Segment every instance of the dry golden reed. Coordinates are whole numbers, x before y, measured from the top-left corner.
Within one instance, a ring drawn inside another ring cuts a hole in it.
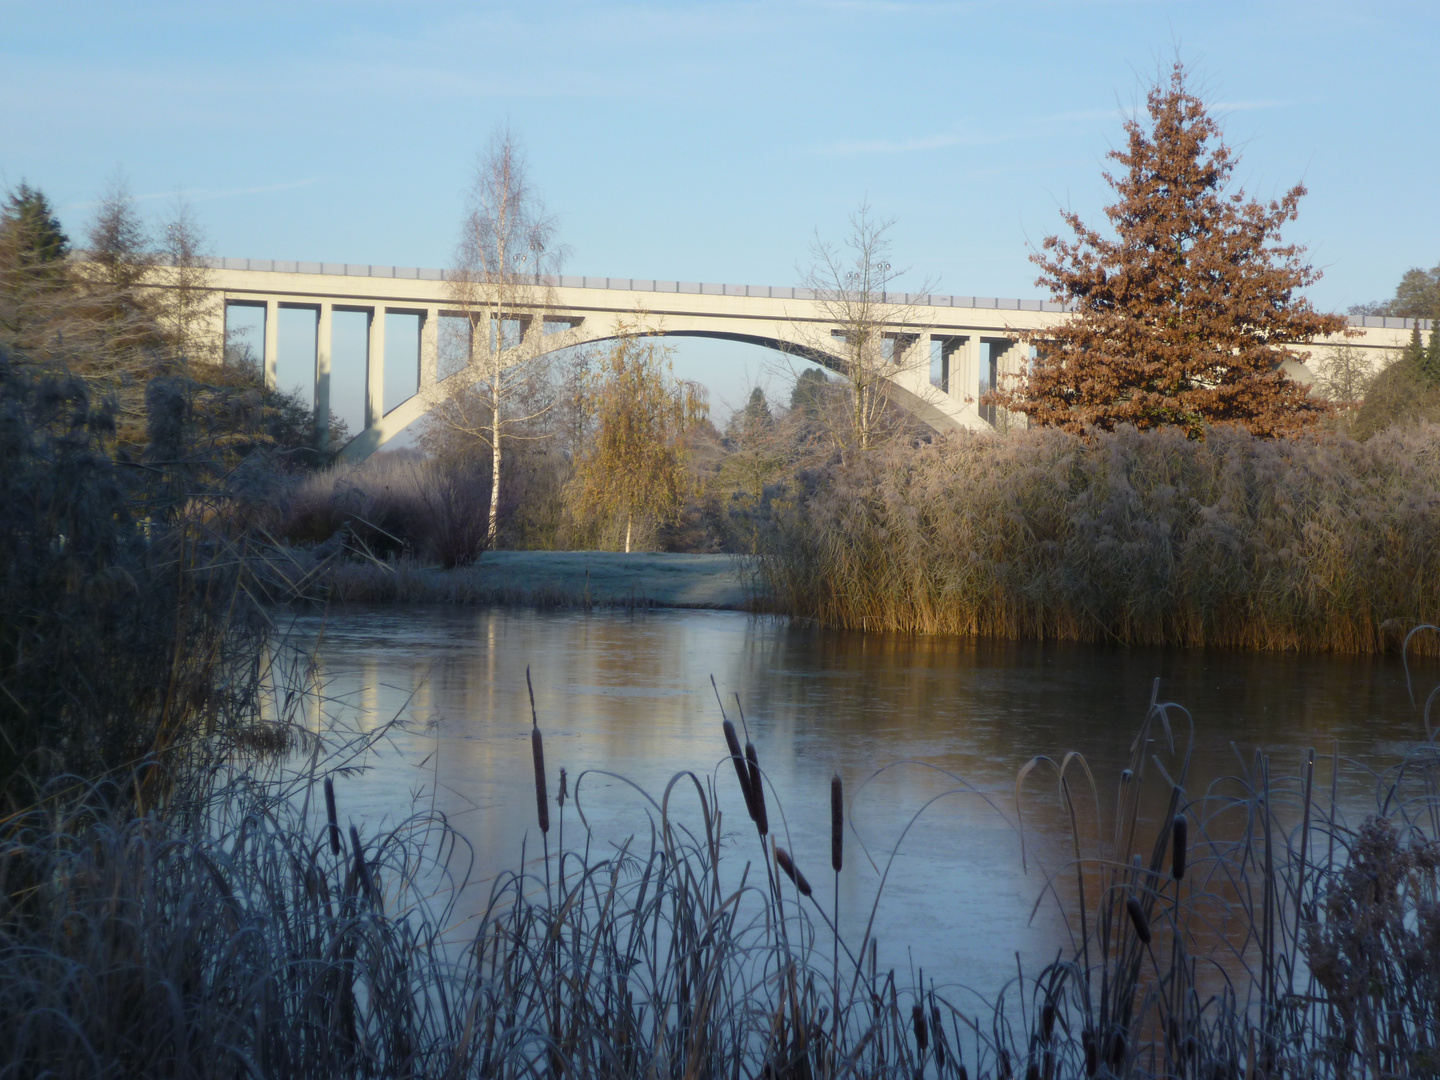
[[[1140,433],[1128,428],[1087,439],[1047,429],[1002,437],[960,435],[916,448],[900,446],[800,476],[800,490],[773,499],[760,540],[760,574],[778,609],[855,629],[1218,647],[1372,652],[1398,648],[1408,627],[1440,617],[1440,428],[1423,426],[1386,432],[1362,443],[1329,434],[1268,441],[1222,426],[1196,442],[1171,429]]]

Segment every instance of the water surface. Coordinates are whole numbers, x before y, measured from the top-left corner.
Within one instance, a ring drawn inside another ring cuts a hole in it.
[[[1028,968],[1052,959],[1066,938],[1052,904],[1031,915],[1045,880],[1041,867],[1058,865],[1067,848],[1054,824],[1054,776],[1038,770],[1027,787],[1028,874],[1023,867],[1014,796],[1017,771],[1035,755],[1081,751],[1098,779],[1107,809],[1158,677],[1160,700],[1181,703],[1195,719],[1195,751],[1186,791],[1233,790],[1222,778],[1251,769],[1257,749],[1269,754],[1272,774],[1296,774],[1310,747],[1322,757],[1316,777],[1328,800],[1330,754],[1357,761],[1341,772],[1340,802],[1357,821],[1376,798],[1364,767],[1385,767],[1424,735],[1398,659],[1024,644],[836,632],[733,612],[546,613],[522,609],[348,609],[296,622],[298,637],[318,640],[321,667],[336,719],[370,730],[398,715],[409,719],[369,760],[370,772],[339,784],[341,814],[369,831],[405,817],[416,803],[441,810],[475,847],[479,880],[518,865],[522,841],[538,850],[525,673],[530,668],[552,785],[562,765],[578,790],[599,849],[649,830],[646,803],[627,785],[602,773],[618,773],[658,797],[677,770],[692,770],[715,789],[735,869],[760,856],[725,750],[712,676],[733,719],[736,694],[773,790],[770,820],[829,910],[835,887],[829,865],[829,781],[835,771],[843,777],[854,825],[839,886],[842,932],[858,942],[890,852],[896,853],[875,914],[882,967],[923,966],[929,975],[991,991],[1015,972],[1017,951]],[[1158,731],[1149,750],[1173,773],[1180,763]],[[572,805],[566,811],[567,845],[583,837]],[[1429,662],[1413,673],[1423,692],[1437,677]],[[680,813],[693,815],[694,796],[678,795]],[[1173,712],[1182,746],[1188,724]]]

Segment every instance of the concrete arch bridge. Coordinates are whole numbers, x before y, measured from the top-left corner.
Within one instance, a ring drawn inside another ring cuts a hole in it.
[[[447,270],[227,259],[212,262],[207,283],[214,297],[215,330],[223,333],[235,308],[264,309],[264,367],[267,384],[275,386],[279,351],[279,314],[282,309],[309,309],[316,317],[312,399],[319,417],[328,417],[331,398],[332,329],[335,312],[359,312],[367,316],[364,425],[341,452],[349,460],[365,459],[459,387],[475,381],[474,367],[442,370],[441,322],[448,317],[464,317]],[[840,371],[844,329],[831,303],[802,288],[564,276],[547,279],[518,319],[527,357],[615,337],[642,317],[642,330],[667,336],[725,339],[773,348]],[[1042,301],[961,296],[889,294],[881,298],[881,310],[895,316],[885,332],[885,371],[893,400],[936,430],[994,430],[1006,421],[978,399],[1002,377],[1021,372],[1030,352],[1007,335],[1016,330],[1046,328],[1067,317],[1060,305]],[[386,401],[386,316],[418,316],[418,346],[399,362],[417,365],[404,400]],[[1364,334],[1347,342],[1318,342],[1309,365],[1293,364],[1292,375],[1307,382],[1324,353],[1338,344],[1350,344],[1371,355],[1403,345],[1410,333],[1407,319],[1351,319]]]

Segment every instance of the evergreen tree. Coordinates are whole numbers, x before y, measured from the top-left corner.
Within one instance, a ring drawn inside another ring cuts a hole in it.
[[[1440,313],[1431,317],[1430,322],[1429,341],[1421,356],[1420,365],[1428,381],[1435,385],[1440,385]],[[1416,334],[1418,338],[1418,320]]]
[[[69,242],[45,195],[23,182],[7,198],[0,210],[0,345],[22,349],[31,346],[41,337],[60,296],[69,284],[68,264]]]
[[[772,426],[773,420],[766,398],[760,387],[755,386],[742,413],[742,430],[745,435],[755,435],[763,432]]]
[[[1418,320],[1412,320],[1410,339],[1401,353],[1399,362],[1420,373],[1429,375],[1425,370],[1426,351],[1423,343]]]
[[[1143,429],[1176,424],[1197,438],[1211,422],[1234,422],[1264,437],[1292,432],[1325,414],[1326,406],[1283,372],[1281,364],[1295,355],[1283,347],[1343,330],[1344,317],[1317,313],[1298,292],[1321,275],[1302,259],[1304,248],[1280,243],[1280,226],[1294,219],[1305,188],[1299,184],[1268,206],[1225,189],[1238,163],[1202,102],[1187,90],[1184,66],[1176,63],[1167,85],[1157,84],[1148,93],[1149,130],[1135,118],[1125,124],[1129,145],[1108,155],[1127,170],[1119,175],[1104,174],[1119,199],[1105,210],[1116,236],[1112,240],[1087,227],[1073,211],[1062,214],[1076,240],[1049,237],[1032,260],[1044,271],[1038,282],[1074,309],[1076,317],[1051,330],[1020,335],[1038,347],[1038,357],[1025,383],[988,396],[988,401],[1028,415],[1032,422],[1077,431],[1131,424]]]
[[[44,194],[22,181],[18,188],[9,194],[5,206],[0,212],[0,234],[3,238],[5,251],[20,267],[37,268],[63,260],[69,254],[69,241]]]
[[[791,394],[790,407],[791,411],[802,410],[812,416],[818,412],[829,386],[829,380],[825,372],[819,368],[808,368],[800,373]]]

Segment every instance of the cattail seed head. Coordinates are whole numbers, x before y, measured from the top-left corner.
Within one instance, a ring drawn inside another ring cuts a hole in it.
[[[969,1080],[968,1071],[964,1064],[962,1063],[958,1065],[957,1072],[958,1080]]]
[[[775,859],[780,868],[792,881],[803,896],[810,897],[812,893],[811,886],[803,875],[794,864],[787,850],[778,846],[774,846]]]
[[[557,803],[562,809],[567,795],[567,771],[563,766],[559,772],[559,789],[557,797]]]
[[[734,724],[726,718],[722,725],[727,745],[737,776],[748,815],[755,821],[754,798],[751,788],[747,762],[739,743]]]
[[[542,735],[538,726],[532,726],[532,751],[539,826],[542,834],[548,834],[549,820],[546,777],[545,772]]]
[[[1044,1005],[1041,1012],[1041,1035],[1043,1040],[1047,1042],[1051,1039],[1053,1032],[1056,1016],[1056,1010],[1053,1001],[1047,1000]]]
[[[353,851],[355,870],[362,892],[368,897],[373,896],[373,887],[357,828],[352,824],[349,828]]]
[[[836,771],[831,780],[831,859],[834,872],[840,873],[843,862],[843,791],[841,778]]]
[[[1139,901],[1135,897],[1131,896],[1126,898],[1126,909],[1137,936],[1143,944],[1149,945],[1152,939],[1148,920]]]
[[[339,855],[342,848],[341,835],[338,823],[335,798],[332,778],[326,777],[324,781],[324,789],[330,845],[333,855]]]
[[[758,763],[758,755],[753,743],[747,740],[745,750],[753,802],[751,814],[762,836],[768,835],[768,819],[762,778]]]
[[[1188,835],[1188,821],[1183,815],[1177,815],[1172,824],[1172,876],[1174,880],[1179,881],[1183,879],[1185,873]]]
[[[923,1007],[917,1003],[912,1007],[912,1021],[918,1055],[923,1057],[928,1047],[928,1026]]]
[[[1040,1068],[1038,1063],[1031,1061],[1027,1067],[1026,1072],[1026,1080],[1040,1080]]]
[[[1098,1069],[1098,1053],[1094,1032],[1088,1027],[1082,1031],[1082,1042],[1085,1060],[1085,1073],[1087,1077],[1093,1077]]]
[[[930,1017],[931,1026],[935,1033],[935,1051],[937,1064],[942,1071],[945,1067],[946,1061],[944,1035],[941,1020],[941,1014],[938,1006],[932,1004]]]
[[[1115,1030],[1111,1040],[1109,1058],[1109,1064],[1112,1071],[1118,1070],[1123,1063],[1126,1055],[1126,1040],[1123,1031]]]

